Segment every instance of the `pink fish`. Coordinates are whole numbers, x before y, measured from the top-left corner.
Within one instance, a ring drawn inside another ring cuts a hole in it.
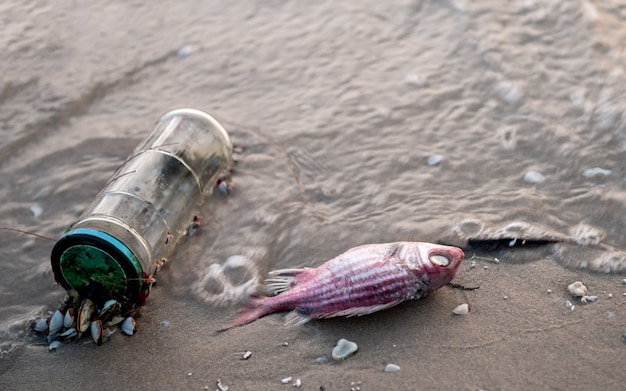
[[[287,269],[270,272],[271,277],[266,281],[268,288],[277,296],[267,297],[254,297],[246,305],[246,309],[231,324],[220,331],[247,324],[272,313],[291,310],[287,318],[289,323],[302,324],[312,319],[328,318],[338,316],[361,316],[392,307],[405,301],[419,299],[431,292],[449,283],[453,278],[464,257],[462,250],[455,247],[419,242],[398,242],[394,243],[363,245],[349,250],[314,269]]]

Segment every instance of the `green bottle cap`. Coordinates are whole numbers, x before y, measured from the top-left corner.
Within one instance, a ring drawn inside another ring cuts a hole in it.
[[[88,297],[95,294],[105,296],[109,298],[120,295],[132,300],[138,297],[140,290],[143,270],[137,258],[128,247],[119,240],[107,233],[93,229],[85,228],[78,228],[66,232],[56,243],[51,254],[52,267],[56,281],[66,289],[76,289],[81,296]]]

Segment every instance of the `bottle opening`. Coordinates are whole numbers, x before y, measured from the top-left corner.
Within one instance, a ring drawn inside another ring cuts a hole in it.
[[[52,267],[56,281],[66,289],[75,289],[82,297],[90,297],[96,300],[101,296],[108,298],[117,296],[124,297],[133,301],[139,297],[140,289],[142,282],[143,270],[136,256],[119,240],[107,233],[92,229],[81,228],[68,231],[59,239],[52,250],[51,259]]]

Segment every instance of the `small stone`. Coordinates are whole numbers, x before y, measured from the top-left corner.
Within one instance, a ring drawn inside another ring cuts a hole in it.
[[[168,327],[170,325],[169,321],[165,320],[164,320],[160,322],[160,325],[163,327]]]
[[[503,81],[498,84],[495,89],[496,94],[502,99],[511,105],[515,105],[518,104],[523,96],[523,91],[520,85],[512,82],[507,81]]]
[[[598,298],[597,296],[588,296],[586,295],[581,297],[581,303],[591,303],[595,302]]]
[[[176,56],[180,58],[185,58],[187,57],[194,51],[194,47],[190,45],[186,45],[181,48],[176,52]]]
[[[438,165],[442,162],[443,158],[443,156],[438,154],[434,154],[434,155],[429,156],[427,162],[429,166],[434,166]]]
[[[281,383],[284,384],[288,384],[290,381],[291,383],[292,377],[284,377],[286,378],[281,379]]]
[[[333,360],[338,361],[343,360],[353,354],[358,350],[358,346],[356,343],[342,338],[338,341],[337,345],[333,348],[332,352],[332,356]]]
[[[405,82],[410,85],[418,87],[422,86],[425,82],[425,78],[417,74],[410,74],[405,77]]]
[[[608,169],[604,169],[599,167],[594,167],[596,168],[589,168],[583,171],[582,175],[587,178],[592,178],[598,176],[605,177],[611,175],[612,171],[612,170]]]
[[[401,368],[397,365],[389,363],[389,365],[388,363],[384,369],[384,372],[389,373],[400,371]]]
[[[524,176],[524,180],[525,182],[537,184],[545,182],[546,179],[544,175],[536,171],[528,171]]]
[[[570,294],[576,297],[582,297],[587,295],[588,291],[586,287],[582,282],[578,281],[576,281],[568,286],[567,289]]]
[[[452,310],[453,313],[457,315],[465,315],[469,313],[469,305],[466,303],[462,303],[464,304],[459,305]]]
[[[614,294],[610,293],[607,295],[607,299],[608,297],[609,299],[613,297],[613,295]]]
[[[252,354],[252,352],[251,351],[247,351],[243,354],[242,359],[245,360],[246,360],[250,358]]]
[[[548,289],[546,293],[551,294],[553,292],[552,289]]]
[[[328,363],[328,359],[326,358],[327,357],[321,356],[317,358],[316,359],[317,364],[322,365],[326,364]]]
[[[43,210],[40,206],[36,205],[34,205],[30,207],[31,212],[32,212],[34,217],[38,217],[42,214]]]

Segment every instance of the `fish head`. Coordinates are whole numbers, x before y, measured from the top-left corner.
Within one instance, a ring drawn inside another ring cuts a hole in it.
[[[464,253],[460,248],[449,246],[430,243],[417,243],[417,267],[414,269],[418,277],[428,284],[428,290],[433,291],[449,283],[454,277],[460,265],[464,258]]]

